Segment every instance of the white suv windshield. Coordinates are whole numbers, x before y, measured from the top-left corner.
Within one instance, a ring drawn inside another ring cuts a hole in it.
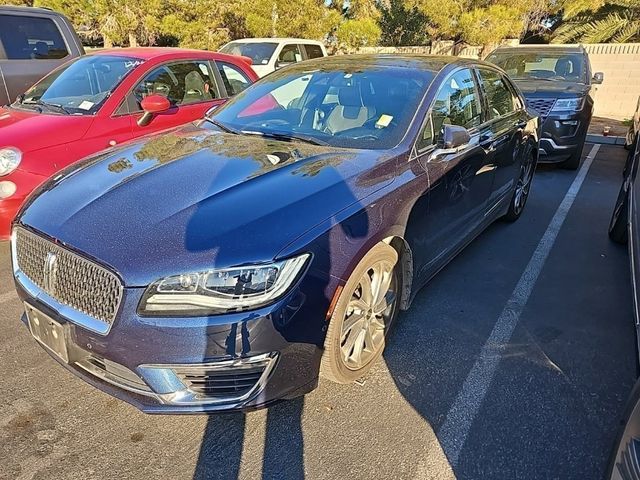
[[[270,42],[249,43],[241,42],[231,42],[220,49],[221,54],[222,53],[234,55],[239,55],[251,58],[252,62],[252,65],[267,65],[275,50],[278,44]]]
[[[14,106],[37,109],[43,111],[70,114],[94,114],[127,74],[144,61],[135,58],[106,55],[82,56],[50,74],[20,97]]]

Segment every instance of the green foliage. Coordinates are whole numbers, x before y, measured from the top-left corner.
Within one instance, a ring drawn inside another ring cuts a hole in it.
[[[562,24],[555,30],[552,41],[556,43],[576,42],[593,43],[605,43],[612,42],[616,43],[640,41],[640,0],[565,0],[562,5],[563,11]]]
[[[336,36],[338,43],[340,49],[347,50],[354,50],[360,47],[377,45],[381,35],[381,30],[378,24],[374,19],[368,18],[362,19],[348,19],[340,23],[336,31]]]
[[[408,8],[404,4],[402,0],[390,0],[387,6],[380,6],[381,15],[379,19],[379,23],[381,30],[380,45],[388,46],[424,45],[428,44],[430,39],[429,28],[430,23],[428,18],[415,7]]]
[[[242,10],[246,15],[246,26],[250,36],[259,37],[300,37],[314,39],[322,39],[340,23],[341,17],[336,10],[327,8],[322,0],[299,0],[295,2],[288,0],[248,0],[242,4]]]
[[[516,8],[497,4],[499,5],[491,5],[485,8],[476,8],[468,12],[464,12],[460,17],[458,26],[460,38],[467,43],[474,45],[490,45],[497,44],[503,39],[511,37],[519,37],[524,28],[522,16]]]

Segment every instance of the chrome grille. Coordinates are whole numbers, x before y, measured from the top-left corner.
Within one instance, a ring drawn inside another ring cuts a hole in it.
[[[40,289],[56,301],[108,325],[113,324],[122,296],[123,288],[117,276],[104,268],[46,239],[18,226],[15,233],[15,259],[19,270]]]
[[[526,98],[527,107],[532,109],[539,113],[543,121],[547,118],[557,99],[551,98]]]

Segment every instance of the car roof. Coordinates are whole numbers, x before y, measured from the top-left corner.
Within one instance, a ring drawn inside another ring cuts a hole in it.
[[[143,60],[160,59],[185,58],[191,58],[196,57],[229,61],[234,63],[243,61],[243,57],[225,54],[217,52],[202,50],[164,47],[138,47],[134,48],[124,48],[102,49],[90,52],[89,55],[110,55],[131,57]]]
[[[29,13],[33,13],[42,14],[61,17],[62,14],[51,9],[47,8],[26,6],[10,5],[0,5],[0,12],[10,12]]]
[[[436,73],[449,65],[469,66],[476,65],[486,66],[496,70],[496,66],[490,63],[474,59],[451,56],[408,54],[350,54],[348,55],[338,55],[313,59],[288,67],[288,69],[298,67],[304,69],[316,65],[322,65],[322,67],[328,67],[333,66],[338,67],[347,66],[351,68],[356,68],[360,66],[368,66],[410,68],[428,71]]]
[[[569,45],[537,44],[528,44],[530,45],[508,46],[501,46],[494,50],[494,52],[505,52],[514,53],[528,51],[544,52],[548,53],[551,52],[576,53],[585,53],[586,51],[582,45]]]
[[[320,41],[308,39],[288,37],[274,38],[270,38],[266,37],[264,38],[246,38],[233,40],[229,43],[235,42],[242,43],[266,43],[264,42],[273,43],[279,43],[288,42],[305,43],[321,45],[324,44]]]

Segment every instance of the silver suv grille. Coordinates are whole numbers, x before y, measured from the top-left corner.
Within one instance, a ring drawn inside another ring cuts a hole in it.
[[[123,287],[117,276],[104,268],[50,241],[19,226],[15,232],[15,259],[19,270],[40,289],[56,301],[108,325],[113,323],[122,297]]]
[[[543,121],[547,118],[557,99],[551,98],[531,98],[526,100],[527,107],[531,108],[539,113]]]

